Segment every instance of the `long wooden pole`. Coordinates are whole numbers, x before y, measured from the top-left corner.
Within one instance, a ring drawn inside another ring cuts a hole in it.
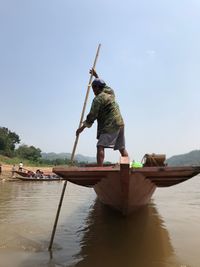
[[[93,76],[93,74],[91,73],[88,85],[86,94],[84,103],[81,116],[79,124],[79,128],[80,128],[83,122],[84,115],[85,111],[88,98],[90,89]],[[73,149],[71,157],[71,161],[73,162],[74,161],[75,151],[78,143],[79,135],[77,135],[75,140]],[[95,59],[93,65],[94,70],[95,68],[96,64],[100,49],[101,45],[102,44],[99,44],[97,50]]]
[[[48,250],[51,251],[55,234],[58,220],[62,204],[66,187],[67,183],[67,180],[65,180],[62,191],[59,203],[53,228],[52,232],[49,246]],[[88,85],[86,94],[84,103],[80,120],[79,124],[79,128],[80,128],[83,122],[84,115],[88,98],[90,89],[93,76],[93,74],[91,73]],[[71,156],[71,162],[75,161],[74,160],[75,153],[76,149],[78,143],[79,135],[77,135],[74,143],[73,150]],[[96,64],[100,49],[101,45],[102,44],[99,44],[97,50],[94,62],[92,68],[95,69]]]

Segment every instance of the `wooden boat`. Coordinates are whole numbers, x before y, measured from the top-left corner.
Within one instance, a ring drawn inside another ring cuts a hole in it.
[[[82,186],[93,187],[97,195],[101,202],[121,212],[126,215],[140,207],[148,204],[154,192],[157,187],[169,187],[185,181],[195,176],[200,173],[200,166],[171,167],[165,166],[150,167],[134,168],[130,168],[129,159],[128,157],[121,157],[120,164],[114,166],[92,167],[57,167],[53,168],[53,172],[69,182]]]
[[[17,179],[24,181],[37,181],[35,182],[44,181],[59,181],[63,180],[63,179],[54,175],[54,176],[49,177],[45,177],[45,176],[41,178],[37,177],[39,178],[31,177],[17,177]]]
[[[15,171],[15,173],[23,177],[29,177],[34,174],[34,172],[28,171]]]
[[[51,173],[47,174],[49,173],[38,174],[31,171],[16,171],[14,172],[18,174],[19,176],[20,174],[20,178],[18,175],[17,179],[19,179],[23,181],[58,181],[63,180],[62,178],[57,175],[53,174],[55,173]]]

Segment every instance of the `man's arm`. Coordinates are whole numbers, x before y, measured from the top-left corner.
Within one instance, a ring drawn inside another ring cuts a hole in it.
[[[76,130],[76,136],[78,136],[87,126],[87,128],[91,127],[95,119],[97,118],[99,110],[99,103],[96,103],[96,105],[94,100],[93,103],[91,107],[90,113],[87,116],[86,121],[84,121],[82,126]],[[95,78],[99,78],[98,74],[97,73],[93,67],[90,71],[90,75],[91,73]]]
[[[78,136],[86,127],[87,126],[83,125],[81,127],[76,130],[76,136]]]
[[[81,127],[77,129],[76,133],[77,137],[86,127],[89,128],[91,127],[94,122],[97,118],[98,116],[101,103],[99,100],[95,99],[94,99],[92,103],[92,104],[89,114],[87,116],[85,121],[84,121],[82,126]]]

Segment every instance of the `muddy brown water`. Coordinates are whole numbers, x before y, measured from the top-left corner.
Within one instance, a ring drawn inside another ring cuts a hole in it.
[[[49,241],[62,188],[64,182],[44,182],[0,181],[0,267],[58,267],[62,266],[85,267],[119,267],[123,266],[128,267],[200,267],[200,175],[184,183],[168,188],[157,189],[150,204],[130,216],[125,218],[102,205],[97,199],[93,189],[79,187],[68,183],[54,241],[53,252],[50,256],[48,251]]]

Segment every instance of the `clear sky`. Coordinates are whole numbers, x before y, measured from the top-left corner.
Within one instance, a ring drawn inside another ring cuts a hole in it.
[[[1,35],[0,48],[0,126],[4,126],[17,133],[21,139],[21,143],[38,147],[44,152],[72,152],[75,136],[75,132],[78,126],[89,79],[89,70],[93,63],[98,43],[102,45],[96,69],[102,79],[115,90],[116,95],[126,126],[126,144],[131,159],[140,160],[145,153],[164,153],[169,157],[176,154],[186,153],[195,149],[200,149],[200,36],[200,0],[127,0],[121,1],[115,0],[86,0],[82,1],[66,0],[0,0],[0,31]],[[76,152],[83,155],[96,156],[96,122],[92,128],[85,130],[80,136]],[[116,161],[119,159],[119,153],[107,149],[106,160]],[[86,111],[88,113],[93,97],[91,89]]]

